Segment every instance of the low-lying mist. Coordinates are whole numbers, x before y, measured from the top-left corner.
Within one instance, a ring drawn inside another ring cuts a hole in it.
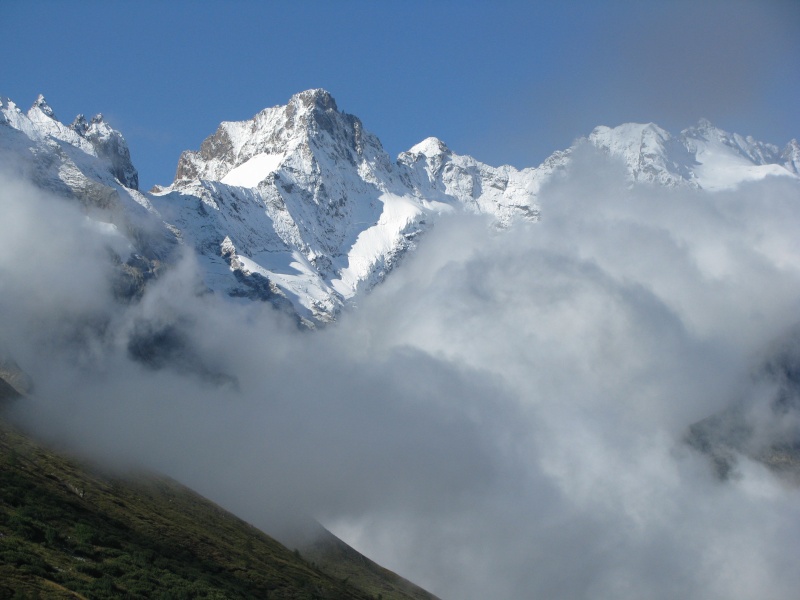
[[[742,455],[728,480],[718,479],[706,458],[683,443],[689,425],[738,403],[752,407],[755,428],[793,427],[798,415],[769,411],[775,387],[756,375],[800,321],[800,184],[777,176],[724,192],[630,186],[621,166],[587,150],[578,153],[568,174],[541,192],[542,221],[497,232],[481,218],[458,216],[441,220],[385,282],[324,330],[304,331],[268,305],[241,303],[203,293],[190,252],[151,285],[140,302],[122,303],[113,295],[108,247],[124,256],[127,242],[111,228],[94,225],[69,204],[5,176],[0,183],[4,219],[0,223],[0,332],[4,349],[35,381],[35,394],[15,407],[14,418],[44,435],[110,467],[160,469],[270,532],[282,534],[297,517],[311,515],[371,557],[445,598],[794,598],[800,582],[800,492],[759,463]],[[143,332],[173,332],[177,347],[159,369],[132,358],[131,342]]]

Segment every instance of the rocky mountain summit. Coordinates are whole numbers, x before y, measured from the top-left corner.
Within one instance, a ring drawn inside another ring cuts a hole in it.
[[[95,178],[108,181],[108,175],[129,189],[138,190],[138,174],[132,163],[127,145],[121,133],[110,127],[99,113],[89,121],[82,115],[78,115],[70,126],[66,126],[58,120],[53,110],[47,103],[44,97],[40,94],[27,113],[23,113],[11,100],[0,96],[0,124],[17,131],[39,146],[46,146],[57,152],[58,148],[70,158],[76,158],[73,148],[97,160],[100,169],[91,173]],[[75,167],[88,167],[86,161],[79,160]]]
[[[62,124],[41,94],[27,112],[22,112],[13,101],[0,96],[0,174],[29,181],[46,192],[75,201],[92,221],[110,237],[109,251],[118,266],[119,279],[114,283],[121,296],[132,297],[140,294],[146,281],[156,275],[164,261],[168,261],[176,245],[174,236],[168,232],[160,222],[147,196],[138,191],[138,174],[132,163],[128,147],[121,133],[111,128],[99,114],[87,121],[83,115],[78,115],[70,126]]]
[[[717,129],[705,120],[675,136],[651,123],[598,128],[566,150],[556,152],[537,167],[518,170],[509,166],[493,167],[452,151],[442,140],[427,138],[393,160],[357,117],[340,111],[330,93],[319,88],[294,95],[286,105],[264,109],[249,120],[224,123],[195,150],[181,154],[173,183],[142,194],[125,140],[98,115],[88,121],[79,115],[70,126],[62,125],[41,95],[25,114],[10,99],[0,99],[0,156],[6,169],[20,174],[46,190],[78,200],[92,218],[110,224],[131,243],[131,255],[117,257],[127,270],[127,295],[134,295],[180,247],[196,252],[206,288],[232,298],[267,301],[291,313],[308,325],[329,322],[351,301],[380,282],[442,215],[459,211],[484,215],[502,229],[519,220],[535,221],[541,216],[537,199],[543,186],[570,167],[579,148],[592,148],[622,162],[632,183],[721,190],[768,176],[797,177],[800,172],[800,147],[794,139],[784,149]]]
[[[537,212],[527,179],[511,167],[493,168],[453,153],[442,143],[430,138],[392,162],[376,136],[367,131],[357,117],[339,111],[333,98],[325,90],[310,90],[293,96],[287,105],[265,109],[246,122],[225,122],[195,151],[184,152],[179,161],[175,180],[171,186],[154,190],[153,202],[157,209],[200,253],[211,289],[226,289],[229,294],[277,301],[284,297],[306,320],[323,322],[332,319],[345,303],[382,280],[398,260],[439,215],[457,210],[487,214],[506,226],[515,218],[534,218]]]

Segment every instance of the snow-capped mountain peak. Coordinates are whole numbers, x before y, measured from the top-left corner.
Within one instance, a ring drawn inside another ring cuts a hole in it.
[[[622,159],[626,165],[633,181],[655,183],[670,186],[674,186],[691,179],[690,170],[692,158],[688,151],[665,130],[653,123],[642,124],[634,123],[627,123],[616,127],[598,126],[588,137],[588,142],[612,156]]]
[[[744,182],[769,176],[789,176],[798,174],[792,143],[781,153],[777,146],[760,142],[752,138],[730,133],[716,127],[706,119],[700,119],[697,125],[686,129],[676,137],[653,123],[644,124],[628,123],[613,128],[604,126],[597,127],[585,141],[611,156],[621,160],[627,168],[631,181],[673,186],[686,185],[710,190],[731,189]]]
[[[356,117],[339,112],[334,99],[326,90],[317,89],[295,94],[286,105],[264,109],[249,120],[223,122],[212,136],[205,139],[198,151],[187,151],[182,154],[177,168],[175,185],[194,180],[221,181],[232,172],[255,158],[255,162],[230,179],[240,181],[239,174],[244,174],[245,187],[254,187],[273,172],[285,158],[300,152],[294,161],[296,167],[305,167],[304,161],[314,160],[314,151],[325,145],[333,157],[352,165],[358,164],[364,152],[371,149],[371,155],[384,153],[380,143],[374,136],[365,137],[361,123]],[[263,178],[257,178],[259,172],[263,174]]]
[[[685,129],[681,135],[687,148],[691,151],[696,151],[699,147],[698,142],[717,143],[724,145],[753,163],[764,164],[771,162],[780,154],[777,146],[757,141],[751,136],[744,136],[729,133],[712,125],[707,119],[701,119],[696,126]]]
[[[406,152],[413,155],[420,154],[430,158],[451,153],[451,151],[443,141],[435,137],[429,137],[413,146]]]
[[[308,108],[316,108],[317,110],[338,112],[338,108],[335,100],[327,90],[320,88],[316,88],[303,91],[296,94],[290,98],[288,105],[295,106],[301,105]]]
[[[52,119],[57,119],[53,110],[48,104],[43,94],[39,94],[37,98],[33,104],[30,110],[32,111],[36,109],[46,116]]]
[[[90,154],[94,154],[94,148],[84,138],[71,128],[64,125],[57,119],[53,110],[47,103],[44,97],[41,93],[26,114],[30,125],[22,128],[28,133],[43,138],[49,137],[77,147]]]
[[[56,177],[69,187],[70,173],[76,173],[84,168],[91,168],[88,163],[82,167],[77,163],[83,163],[87,160],[80,154],[76,154],[75,149],[89,157],[98,158],[105,165],[99,169],[109,174],[121,184],[134,190],[138,188],[138,174],[132,163],[128,147],[122,135],[111,127],[103,120],[102,115],[95,115],[89,124],[82,115],[78,115],[71,125],[66,126],[57,119],[53,110],[41,94],[25,114],[13,102],[5,98],[0,98],[0,124],[4,124],[22,134],[23,138],[18,138],[20,143],[41,143],[52,148],[60,147],[67,153],[57,159],[66,162],[62,174]]]
[[[92,118],[87,127],[83,128],[79,135],[90,142],[94,148],[96,155],[110,164],[111,172],[123,185],[134,190],[138,189],[138,174],[132,163],[128,147],[121,133],[114,129],[104,121],[102,114],[97,114]]]
[[[69,126],[69,127],[81,136],[85,136],[86,133],[89,127],[89,123],[88,122],[83,114],[78,114],[73,121]]]
[[[787,145],[781,155],[781,159],[784,166],[791,172],[797,175],[800,175],[800,144],[797,139],[792,139]]]
[[[208,262],[208,286],[236,295],[251,294],[241,286],[265,289],[254,273],[276,285],[307,319],[324,321],[332,317],[347,301],[379,282],[440,214],[457,210],[490,215],[500,227],[508,227],[516,218],[538,219],[536,196],[543,184],[571,163],[574,149],[555,153],[539,167],[519,171],[509,166],[493,167],[453,151],[440,138],[428,137],[391,162],[377,138],[366,130],[358,118],[340,111],[330,92],[316,88],[294,95],[286,105],[264,109],[247,121],[225,122],[196,150],[182,154],[174,184],[160,192],[155,202],[162,215],[202,252]],[[727,156],[737,153],[752,166],[770,160],[773,149],[717,130],[706,120],[676,137],[654,123],[599,127],[582,141],[623,162],[633,183],[701,187],[738,184],[711,159],[710,144],[723,144]],[[788,167],[774,164],[762,168],[791,176]]]
[[[0,155],[22,156],[39,184],[113,213],[122,230],[137,231],[132,215],[146,214],[157,221],[146,244],[166,249],[176,240],[196,249],[207,288],[237,298],[260,299],[290,310],[309,323],[330,321],[344,305],[382,280],[442,214],[460,211],[488,215],[497,227],[510,227],[518,219],[539,220],[537,197],[543,185],[573,164],[576,149],[584,144],[618,161],[627,169],[631,185],[689,186],[711,190],[723,189],[768,176],[797,177],[800,170],[800,145],[794,140],[783,149],[719,129],[705,119],[675,136],[653,123],[600,126],[567,150],[555,152],[538,167],[519,170],[509,166],[494,167],[452,150],[440,138],[428,137],[393,160],[357,117],[340,111],[330,92],[315,88],[293,95],[286,104],[267,108],[243,121],[225,121],[196,149],[181,154],[173,184],[144,195],[136,190],[138,178],[123,137],[98,115],[89,120],[79,114],[69,127],[61,124],[42,95],[25,114],[12,101],[0,97]],[[138,236],[136,242],[144,255],[148,252]],[[154,257],[164,257],[164,251],[149,252]]]
[[[443,142],[434,138],[423,141],[393,163],[376,136],[365,129],[357,117],[340,111],[330,93],[319,88],[294,95],[285,105],[264,109],[246,121],[226,121],[195,150],[182,153],[173,184],[158,190],[155,203],[163,215],[192,241],[208,262],[208,287],[228,289],[233,295],[243,295],[242,286],[255,285],[254,272],[278,285],[308,319],[327,320],[349,299],[380,281],[439,213],[457,210],[488,213],[505,225],[515,218],[535,216],[532,198],[518,172],[508,167],[497,169],[451,152]],[[235,247],[236,263],[220,249]],[[198,201],[203,205],[203,215],[197,212]]]
[[[714,126],[707,119],[701,119],[696,126],[685,129],[680,136],[680,141],[696,162],[692,170],[692,176],[699,186],[708,190],[731,189],[746,181],[761,179],[768,176],[784,176],[796,174],[777,146],[755,140],[752,136],[744,136],[727,132]]]

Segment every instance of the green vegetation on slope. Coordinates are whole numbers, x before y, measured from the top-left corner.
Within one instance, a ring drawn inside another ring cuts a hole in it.
[[[360,553],[320,526],[313,538],[300,545],[304,557],[310,560],[323,571],[341,580],[347,581],[358,589],[364,590],[376,597],[390,599],[437,600],[432,594],[379,565]]]
[[[355,582],[326,573],[268,536],[186,488],[166,478],[140,475],[133,479],[104,476],[46,449],[0,420],[0,599],[7,598],[172,598],[371,599],[407,599],[421,596],[407,595],[396,586],[400,578],[390,572],[392,585],[382,586],[371,574],[370,589],[385,589],[388,593],[369,593]]]

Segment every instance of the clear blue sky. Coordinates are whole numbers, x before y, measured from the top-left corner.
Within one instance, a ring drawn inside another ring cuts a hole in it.
[[[62,121],[70,122],[77,113],[103,113],[127,138],[143,187],[171,182],[180,151],[195,147],[224,120],[246,119],[265,107],[285,103],[292,94],[315,86],[330,90],[342,110],[359,116],[393,156],[431,134],[441,138],[454,150],[495,165],[533,166],[598,125],[653,121],[675,133],[705,116],[720,127],[781,145],[800,134],[800,2],[793,0],[550,2],[518,1],[374,1],[78,2],[3,0],[0,10],[0,36],[3,52],[0,92],[26,109],[41,91]]]

